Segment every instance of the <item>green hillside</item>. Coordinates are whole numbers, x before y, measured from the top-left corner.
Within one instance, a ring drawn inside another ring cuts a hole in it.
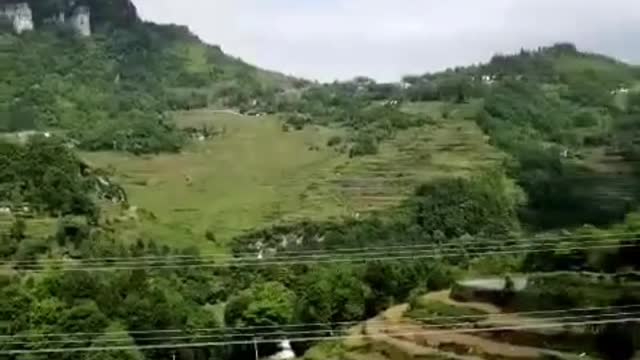
[[[373,156],[351,158],[338,148],[326,145],[332,137],[345,136],[345,128],[310,125],[299,131],[283,131],[284,121],[276,116],[254,117],[214,110],[192,110],[173,114],[179,128],[208,126],[216,135],[203,141],[195,141],[180,153],[141,157],[113,152],[84,153],[82,157],[95,167],[113,170],[113,178],[126,188],[131,205],[152,212],[157,218],[154,222],[142,221],[127,232],[131,238],[142,233],[163,243],[179,246],[195,245],[203,249],[217,249],[233,237],[256,228],[304,220],[335,220],[399,205],[407,198],[418,184],[442,178],[471,175],[496,165],[501,158],[501,154],[492,148],[474,123],[460,118],[447,122],[440,120],[432,124],[399,132],[395,138],[382,143],[379,153]],[[208,231],[216,235],[217,242],[207,241],[204,234]],[[412,111],[424,111],[417,105]]]
[[[141,153],[165,151],[175,152],[184,145],[184,137],[173,128],[167,111],[205,107],[211,104],[226,106],[247,106],[270,101],[275,94],[291,87],[294,81],[282,75],[261,70],[223,53],[219,47],[203,43],[185,27],[144,23],[138,19],[133,5],[128,0],[109,2],[87,2],[92,11],[94,34],[88,38],[81,38],[65,25],[39,20],[71,6],[65,2],[33,2],[36,31],[16,35],[6,30],[0,31],[0,69],[3,75],[0,85],[0,131],[44,130],[60,130],[81,147],[92,150],[107,149]]]
[[[363,77],[328,84],[309,82],[260,69],[224,54],[219,47],[204,44],[184,27],[142,23],[128,0],[32,1],[36,30],[17,35],[4,25],[0,34],[0,328],[0,358],[68,360],[244,359],[271,356],[282,338],[304,337],[293,342],[297,355],[321,359],[495,358],[500,359],[597,357],[629,360],[638,346],[638,329],[633,324],[592,322],[577,328],[561,323],[558,335],[527,330],[462,336],[452,330],[478,330],[477,325],[525,324],[542,318],[511,316],[514,310],[548,310],[563,314],[579,307],[638,306],[639,239],[640,73],[637,67],[561,44],[492,58],[488,63],[403,78],[403,83],[379,83]],[[51,14],[71,11],[80,3],[93,9],[93,35],[82,37],[67,26],[46,21]],[[431,325],[452,326],[449,321],[424,319],[432,315],[479,316],[473,323],[459,323],[447,333],[424,335]],[[463,286],[484,283],[491,299],[473,299]],[[320,338],[348,335],[346,343],[321,343]],[[393,329],[399,324],[422,335],[409,336]],[[515,275],[531,277],[526,290]]]

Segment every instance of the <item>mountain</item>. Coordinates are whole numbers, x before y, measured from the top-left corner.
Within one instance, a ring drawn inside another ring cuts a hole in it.
[[[636,274],[614,274],[638,270],[640,224],[637,161],[640,155],[640,79],[638,68],[600,55],[584,53],[567,44],[495,57],[489,63],[404,78],[405,84],[380,84],[365,78],[333,84],[314,84],[259,69],[227,55],[218,47],[205,44],[185,28],[140,22],[129,2],[3,2],[5,22],[0,40],[0,130],[26,135],[40,131],[23,145],[0,141],[0,173],[0,355],[4,359],[244,359],[272,355],[285,336],[292,337],[298,355],[318,340],[342,334],[347,325],[373,317],[387,307],[409,301],[408,314],[377,318],[392,332],[347,350],[349,358],[397,358],[435,354],[425,346],[416,347],[392,327],[405,324],[423,332],[414,321],[428,317],[482,315],[435,291],[458,287],[460,278],[492,275],[490,296],[514,311],[559,311],[591,307],[588,316],[600,314],[592,308],[640,304]],[[562,340],[518,331],[511,342],[495,339],[501,349],[490,356],[522,358],[511,346],[535,341],[535,346],[554,349]],[[591,326],[578,334],[579,352],[596,355],[582,343],[608,340],[617,333],[638,337],[637,329],[624,326],[606,335],[607,326]],[[455,357],[485,354],[467,343],[488,340],[468,336],[465,341],[441,341],[442,350]],[[553,283],[544,276],[532,276],[528,291],[519,293],[510,274],[569,271]],[[203,107],[271,112],[277,116],[252,117]],[[376,329],[367,325],[352,334],[359,338]],[[180,152],[133,157],[121,151],[140,153]],[[183,151],[189,130],[196,140]],[[73,143],[86,150],[120,150],[90,152],[69,149]],[[342,358],[340,353],[318,356],[322,359]],[[536,351],[531,357],[550,355],[549,351]],[[472,325],[456,323],[454,331]],[[326,344],[339,352],[340,344]]]
[[[24,25],[25,15],[32,14],[34,30],[18,34],[8,25],[0,35],[0,67],[4,76],[0,83],[0,131],[15,131],[37,129],[62,129],[84,148],[125,150],[139,152],[176,151],[184,141],[167,120],[168,111],[217,105],[223,107],[255,106],[271,102],[277,93],[293,86],[294,80],[283,75],[262,70],[225,54],[219,47],[205,44],[185,27],[147,23],[140,20],[133,4],[127,0],[97,1],[33,1],[20,3],[6,1],[1,5],[6,18]],[[83,28],[81,22],[85,14],[90,20],[90,29]]]

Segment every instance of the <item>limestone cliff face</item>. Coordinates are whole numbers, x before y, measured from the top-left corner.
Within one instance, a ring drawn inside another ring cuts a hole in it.
[[[17,33],[21,33],[25,31],[29,31],[34,29],[34,25],[33,16],[31,9],[28,3],[23,2],[21,3],[12,3],[0,4],[0,18],[3,18],[11,23],[12,23],[14,29]]]
[[[69,19],[69,23],[80,35],[85,36],[91,36],[91,12],[89,6],[77,6],[73,11],[71,16]]]
[[[91,36],[91,10],[89,6],[81,5],[76,5],[70,2],[71,10],[63,9],[54,15],[45,18],[43,22],[48,23],[54,23],[67,24],[73,28],[79,35],[86,36]],[[4,18],[12,24],[15,32],[19,34],[29,30],[34,30],[35,27],[34,14],[29,3],[25,2],[15,3],[6,3],[0,3],[0,18]]]
[[[140,21],[136,8],[131,0],[78,0],[78,5],[88,6],[91,10],[91,17],[92,25],[97,27],[108,26],[127,27]]]
[[[127,27],[140,22],[135,5],[129,0],[0,0],[0,18],[7,20],[12,24],[15,31],[19,33],[39,27],[44,24],[51,23],[67,24],[75,29],[81,36],[90,36],[93,28]]]

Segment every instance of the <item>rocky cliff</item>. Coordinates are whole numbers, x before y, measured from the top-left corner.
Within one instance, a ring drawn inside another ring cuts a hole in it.
[[[35,29],[44,24],[51,23],[61,23],[68,24],[83,36],[90,36],[93,28],[114,27],[124,27],[139,22],[137,11],[133,3],[129,0],[0,0],[0,17],[8,21],[17,33]]]
[[[8,3],[4,4],[0,4],[0,18],[3,18],[13,25],[14,30],[18,33],[34,29],[34,25],[32,12],[30,6],[26,3]]]
[[[83,36],[91,36],[91,9],[87,6],[77,6],[73,11],[70,17],[68,22],[76,31],[78,33]]]

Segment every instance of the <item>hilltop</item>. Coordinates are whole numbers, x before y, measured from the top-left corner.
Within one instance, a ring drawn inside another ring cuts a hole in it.
[[[203,43],[185,27],[170,25],[158,25],[141,21],[130,1],[36,1],[18,4],[31,9],[35,30],[17,34],[9,27],[0,33],[0,68],[4,74],[0,86],[0,131],[62,130],[82,148],[94,150],[103,149],[133,151],[139,153],[163,151],[177,151],[184,143],[184,137],[172,127],[168,111],[205,107],[211,105],[234,107],[271,101],[275,94],[291,87],[295,80],[279,74],[262,70],[225,54],[219,47]],[[81,33],[75,20],[79,8],[90,22],[91,33]]]

